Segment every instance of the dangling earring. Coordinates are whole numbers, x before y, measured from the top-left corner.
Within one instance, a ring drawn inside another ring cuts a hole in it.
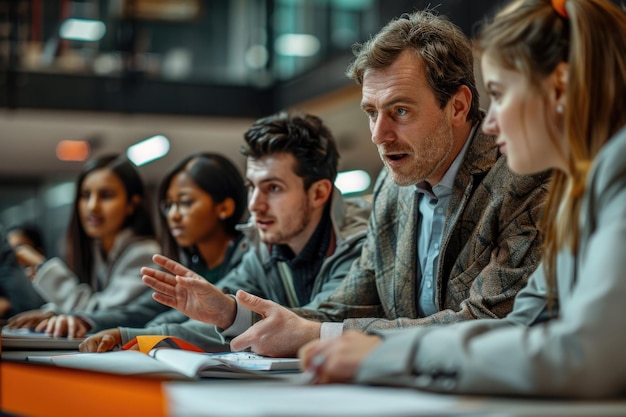
[[[556,107],[556,112],[559,114],[563,114],[564,112],[564,106],[562,104],[558,104]]]

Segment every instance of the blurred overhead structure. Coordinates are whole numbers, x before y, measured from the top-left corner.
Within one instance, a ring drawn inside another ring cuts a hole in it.
[[[128,113],[159,113],[237,117],[259,117],[335,90],[350,83],[342,73],[350,58],[353,44],[367,39],[393,16],[431,5],[431,1],[332,0],[0,0],[0,107],[103,111],[116,111]],[[441,0],[436,9],[450,17],[469,32],[473,24],[495,0]]]
[[[153,190],[171,165],[193,152],[212,150],[226,155],[243,169],[244,159],[239,151],[243,134],[255,119],[279,110],[294,108],[320,115],[335,134],[341,156],[339,169],[365,179],[358,190],[345,188],[356,184],[354,179],[340,185],[347,192],[371,193],[366,176],[375,179],[382,164],[371,140],[366,118],[359,105],[361,91],[343,73],[352,56],[351,45],[367,40],[392,18],[413,10],[434,7],[471,34],[476,24],[499,0],[231,0],[0,0],[0,222],[7,225],[28,221],[38,224],[47,233],[50,255],[64,235],[74,193],[73,179],[83,163],[73,149],[64,161],[56,157],[57,146],[61,140],[89,144],[89,157],[110,152],[124,152],[141,140],[163,134],[169,141],[157,141],[170,151],[161,158],[141,166],[139,172]]]

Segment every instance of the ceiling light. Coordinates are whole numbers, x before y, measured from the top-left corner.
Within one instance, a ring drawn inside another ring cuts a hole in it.
[[[56,155],[59,160],[66,161],[85,161],[89,157],[90,151],[90,145],[88,141],[84,140],[62,140],[57,144],[56,151]]]
[[[339,172],[334,185],[340,190],[342,194],[347,194],[361,192],[367,190],[371,182],[369,174],[362,170],[355,170],[353,171]]]
[[[276,38],[274,46],[277,53],[282,55],[306,57],[314,55],[318,53],[320,48],[320,42],[317,37],[307,34],[283,34]]]
[[[127,151],[127,158],[137,166],[141,166],[160,158],[164,156],[169,152],[170,146],[169,140],[164,135],[156,135],[129,147]]]
[[[60,37],[64,39],[78,41],[98,41],[105,35],[106,27],[103,22],[96,20],[69,18],[63,22],[60,28]]]

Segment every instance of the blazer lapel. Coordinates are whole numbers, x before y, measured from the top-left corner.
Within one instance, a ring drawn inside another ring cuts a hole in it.
[[[497,160],[499,153],[493,137],[484,133],[477,128],[475,134],[470,138],[471,142],[464,159],[456,175],[450,201],[442,238],[441,251],[438,264],[436,293],[437,306],[441,310],[443,293],[445,287],[444,278],[447,284],[448,277],[443,277],[450,272],[445,269],[445,265],[451,265],[461,249],[452,242],[465,242],[470,236],[472,231],[464,231],[459,222],[474,191],[475,184],[479,182],[486,175]]]
[[[392,292],[393,302],[389,304],[395,309],[395,317],[417,317],[416,294],[417,236],[417,228],[419,213],[417,204],[418,194],[415,186],[400,187],[397,206],[398,217],[397,230],[398,236],[397,257],[394,263],[395,266]]]

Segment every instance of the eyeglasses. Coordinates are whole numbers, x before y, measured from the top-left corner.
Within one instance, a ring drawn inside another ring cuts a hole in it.
[[[173,208],[176,208],[179,214],[184,216],[189,214],[191,208],[195,202],[195,200],[182,200],[178,201],[162,201],[159,206],[161,213],[167,218]]]

